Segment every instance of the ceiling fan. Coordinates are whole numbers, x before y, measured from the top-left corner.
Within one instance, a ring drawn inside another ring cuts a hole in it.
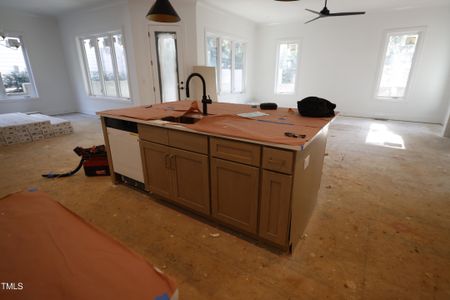
[[[331,13],[327,7],[327,1],[329,0],[325,0],[325,4],[323,9],[319,12],[309,9],[305,9],[308,11],[318,15],[318,17],[312,19],[304,23],[306,24],[321,18],[330,17],[342,16],[357,15],[362,15],[366,13],[364,12],[347,12]]]

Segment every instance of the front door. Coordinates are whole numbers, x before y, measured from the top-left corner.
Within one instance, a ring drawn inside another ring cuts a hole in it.
[[[155,26],[149,25],[149,31],[150,43],[152,55],[152,62],[154,81],[154,89],[157,101],[160,102],[169,102],[178,101],[185,95],[181,93],[184,89],[184,77],[182,52],[181,31],[179,26],[172,25],[162,26]]]

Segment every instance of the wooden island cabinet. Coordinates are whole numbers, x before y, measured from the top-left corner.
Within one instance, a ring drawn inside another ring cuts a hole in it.
[[[207,137],[188,133],[181,135],[171,130],[150,127],[150,126],[139,125],[138,129],[140,140],[141,152],[146,190],[152,192],[176,203],[191,209],[199,213],[210,215],[209,165]],[[183,143],[183,139],[187,139],[189,142]]]
[[[290,252],[301,238],[315,204],[320,183],[328,126],[323,127],[307,146],[300,149],[284,146],[213,135],[187,130],[179,126],[167,126],[136,121],[137,124],[145,190],[183,208],[187,209],[223,226],[239,232],[263,243]],[[111,174],[120,175],[114,172],[114,167],[111,163]],[[102,116],[105,131],[105,119],[111,116]],[[107,134],[104,139],[108,147]],[[109,156],[112,150],[107,147]]]

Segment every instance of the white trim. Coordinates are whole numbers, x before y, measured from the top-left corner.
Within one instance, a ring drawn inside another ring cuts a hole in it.
[[[131,101],[131,92],[129,74],[129,64],[126,49],[125,37],[122,29],[98,33],[81,35],[76,37],[81,53],[82,69],[84,70],[85,84],[86,90],[88,97],[98,99],[118,99],[122,101]],[[114,75],[115,88],[117,96],[108,96],[106,91],[103,67],[103,62],[99,51],[98,40],[101,37],[105,37],[110,41],[111,57]],[[94,95],[87,56],[84,46],[84,39],[95,39],[94,47],[100,82],[102,95]],[[117,62],[117,58],[114,45],[113,38],[114,35],[120,35],[122,40],[126,65],[125,71],[126,71],[129,94],[128,97],[123,97],[119,78]]]
[[[116,55],[114,42],[113,35],[108,35],[108,38],[111,45],[111,49],[112,67],[113,65],[115,83],[116,93],[118,95],[122,95],[120,85],[120,83],[118,71],[117,59]]]
[[[112,101],[129,102],[133,102],[132,99],[128,98],[120,97],[109,96],[105,96],[101,95],[102,96],[97,96],[89,95],[88,97],[92,99],[93,100],[105,100]]]
[[[124,28],[123,28],[120,30],[121,34],[122,43],[124,54],[124,59],[126,66],[125,67],[127,77],[128,89],[128,98],[125,98],[131,101],[132,101],[133,92],[131,88],[130,81],[130,76],[129,67],[130,65],[127,51],[126,42],[126,37],[124,33]],[[120,80],[119,82],[119,87],[120,85]]]
[[[27,94],[28,95],[23,94],[15,95],[7,95],[3,83],[3,81],[0,77],[0,84],[2,85],[2,89],[0,91],[0,102],[13,101],[22,101],[27,100],[38,99],[39,95],[37,89],[28,53],[25,42],[24,41],[23,34],[19,32],[2,32],[7,37],[11,37],[19,39],[22,53],[27,71],[30,82],[32,89],[31,93]]]
[[[248,42],[246,39],[237,37],[224,32],[216,31],[205,29],[204,36],[204,54],[205,66],[208,62],[208,46],[207,39],[211,37],[216,39],[217,45],[217,59],[216,64],[217,68],[216,72],[217,82],[217,87],[218,94],[222,96],[237,95],[244,95],[246,92],[247,84],[247,80],[246,76],[247,72],[247,56]],[[230,53],[231,57],[231,83],[230,92],[222,92],[221,81],[221,75],[222,41],[226,40],[230,41],[230,45],[231,49]],[[241,43],[243,50],[243,63],[242,86],[242,91],[238,92],[235,92],[234,84],[235,56],[235,47],[236,43]]]
[[[417,59],[421,51],[426,30],[426,26],[421,26],[419,27],[402,28],[392,29],[388,29],[383,32],[383,41],[379,55],[379,64],[374,92],[374,99],[378,101],[395,102],[405,102],[407,101],[412,79],[414,75],[414,71],[416,67],[418,59]],[[406,84],[404,93],[402,97],[391,97],[379,96],[378,94],[383,72],[385,59],[390,36],[397,35],[401,35],[403,34],[418,34],[418,38],[412,59],[411,66]]]
[[[76,37],[76,43],[81,46],[80,47],[76,47],[79,49],[81,57],[82,62],[81,67],[84,74],[85,89],[89,97],[90,96],[91,96],[92,87],[92,83],[91,83],[88,65],[87,60],[86,52],[84,48],[84,40],[85,38],[80,37]]]
[[[103,69],[103,63],[98,44],[98,40],[99,36],[95,36],[97,37],[91,37],[91,39],[95,39],[95,41],[94,46],[98,69],[101,86],[101,91],[103,96],[108,96],[106,92],[105,83],[105,81]]]
[[[302,42],[301,38],[292,38],[288,39],[280,39],[277,41],[276,48],[275,72],[274,85],[274,95],[283,96],[297,95],[298,94],[299,78],[300,70],[301,50],[301,42]],[[279,64],[280,46],[283,44],[297,44],[297,59],[296,72],[296,76],[294,84],[294,91],[289,93],[283,92],[285,93],[279,92],[278,93],[277,89],[279,70]]]
[[[184,37],[185,35],[183,30],[182,23],[170,24],[163,24],[156,22],[151,22],[148,26],[148,38],[150,49],[152,75],[153,81],[153,87],[155,99],[155,103],[162,103],[161,93],[160,86],[160,76],[158,66],[159,63],[158,58],[158,52],[156,42],[156,33],[174,33],[176,37],[175,39],[176,43],[177,59],[178,85],[178,96],[179,100],[182,100],[184,95],[182,95],[183,90],[181,88],[185,81],[185,68],[184,59],[185,55],[184,50]]]

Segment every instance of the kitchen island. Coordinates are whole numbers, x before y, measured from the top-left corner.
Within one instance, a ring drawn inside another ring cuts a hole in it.
[[[301,238],[314,208],[320,184],[329,124],[334,118],[307,118],[300,116],[296,110],[284,108],[262,111],[250,105],[219,103],[209,104],[209,115],[203,117],[195,100],[99,112],[101,119],[113,183],[123,182],[136,186],[173,204],[202,216],[215,223],[243,234],[253,239],[285,251],[291,251]]]

